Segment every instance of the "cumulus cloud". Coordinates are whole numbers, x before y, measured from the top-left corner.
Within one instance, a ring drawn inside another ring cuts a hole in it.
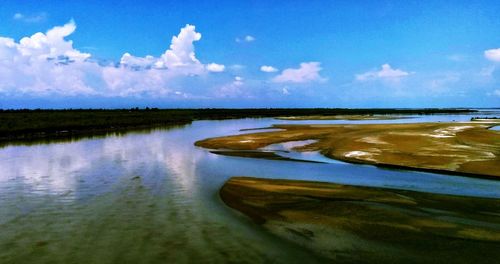
[[[103,76],[105,82],[112,91],[117,92],[122,96],[135,95],[139,94],[146,95],[150,94],[164,96],[174,93],[170,87],[171,81],[176,78],[186,76],[195,76],[205,74],[211,72],[221,72],[225,70],[225,65],[215,63],[203,64],[198,60],[195,53],[194,42],[199,41],[202,35],[196,31],[195,26],[187,24],[184,28],[182,28],[177,36],[173,36],[169,48],[159,57],[155,57],[150,55],[143,57],[136,57],[127,52],[121,57],[119,68],[104,69]]]
[[[144,69],[168,69],[170,75],[199,75],[207,72],[222,72],[226,69],[224,65],[215,63],[211,63],[204,65],[196,58],[194,46],[194,42],[201,40],[201,34],[195,31],[195,26],[187,24],[180,32],[177,36],[173,36],[171,42],[169,49],[164,52],[161,56],[157,58],[150,55],[143,57],[136,57],[127,52],[121,58],[120,63],[122,66],[137,70]]]
[[[271,73],[273,72],[277,72],[278,70],[278,69],[272,66],[270,66],[264,65],[260,67],[260,70],[263,72]]]
[[[484,54],[485,58],[491,61],[498,62],[500,62],[500,48],[496,49],[491,49],[484,51]]]
[[[225,70],[225,66],[221,64],[212,63],[208,63],[206,67],[208,71],[213,72],[223,72]]]
[[[18,43],[10,38],[0,37],[0,93],[15,94],[52,94],[54,93],[66,95],[83,94],[90,94],[94,93],[93,89],[85,82],[85,76],[93,72],[85,62],[90,56],[90,54],[81,52],[73,48],[73,42],[64,39],[75,31],[76,27],[75,22],[71,21],[62,26],[55,27],[45,33],[38,32],[30,37],[24,37]]]
[[[129,53],[124,53],[121,58],[120,60],[120,64],[123,65],[130,67],[137,70],[144,69],[150,69],[157,62],[156,58],[150,55],[148,55],[142,58],[143,57],[137,57],[133,56]]]
[[[81,61],[90,57],[90,54],[81,52],[73,48],[73,41],[64,39],[75,31],[76,26],[73,20],[72,20],[63,26],[57,26],[46,32],[46,34],[39,32],[29,37],[22,38],[19,43],[12,44],[14,40],[10,39],[11,44],[7,44],[6,46],[15,47],[15,54],[10,54],[14,56],[19,56],[31,60],[56,60],[60,59],[74,61]],[[4,41],[9,41],[7,37]]]
[[[255,37],[254,37],[250,35],[246,35],[245,37],[241,38],[239,38],[239,37],[234,40],[239,43],[242,42],[251,42],[255,41]]]
[[[356,80],[360,81],[381,80],[391,80],[393,81],[398,80],[401,78],[409,75],[409,73],[399,69],[394,69],[388,64],[383,64],[380,70],[374,70],[370,71],[360,74],[355,75]]]
[[[122,57],[121,64],[126,67],[130,67],[134,69],[138,69],[143,68],[148,69],[152,68],[159,69],[168,69],[182,75],[198,75],[203,73],[206,68],[196,57],[194,49],[194,42],[201,40],[201,34],[195,31],[195,26],[187,24],[180,32],[177,36],[173,36],[171,42],[169,49],[167,50],[158,58],[152,56],[140,57],[136,57],[126,52]]]
[[[178,35],[173,37],[169,48],[159,57],[150,56],[138,57],[125,53],[117,64],[112,63],[102,64],[91,58],[91,54],[80,51],[73,47],[73,42],[67,39],[77,28],[73,20],[62,26],[57,26],[44,33],[38,32],[17,42],[13,38],[0,37],[0,95],[9,96],[48,96],[52,95],[65,96],[88,95],[105,96],[160,96],[175,95],[178,90],[171,87],[173,82],[180,78],[220,71],[224,71],[224,65],[213,63],[205,65],[196,58],[193,43],[201,39],[201,34],[196,32],[194,26],[188,25],[182,29]]]
[[[182,67],[195,67],[200,65],[200,61],[195,57],[194,48],[194,42],[201,40],[201,34],[195,31],[195,26],[187,24],[184,28],[182,28],[178,36],[173,36],[171,42],[170,49],[165,52],[161,57],[162,61],[161,59],[156,66],[163,67],[171,68]]]
[[[316,81],[326,81],[326,78],[321,77],[319,73],[322,69],[319,62],[302,62],[299,68],[291,68],[283,70],[282,73],[272,79],[273,82],[278,83],[287,83],[285,82],[294,83],[304,83]]]
[[[20,13],[15,13],[13,17],[11,17],[15,20],[16,20],[28,23],[36,23],[45,21],[47,17],[47,14],[43,12],[33,15],[27,15]]]

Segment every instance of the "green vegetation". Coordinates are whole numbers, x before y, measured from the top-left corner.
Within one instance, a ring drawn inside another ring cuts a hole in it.
[[[191,117],[180,111],[138,110],[133,109],[131,110],[45,110],[23,111],[4,111],[0,112],[0,140],[24,139],[28,139],[50,137],[64,137],[81,134],[90,134],[131,129],[137,129],[158,126],[179,125],[186,124],[192,121]]]
[[[188,124],[194,120],[207,119],[224,119],[254,117],[270,117],[299,115],[304,116],[338,115],[403,114],[436,114],[472,112],[476,110],[462,109],[349,109],[327,108],[301,109],[207,109],[183,109],[133,108],[131,109],[118,109],[114,110],[94,109],[44,110],[39,109],[35,110],[0,110],[0,141],[40,139],[38,138],[68,137],[79,135],[100,134],[113,131],[119,131]]]

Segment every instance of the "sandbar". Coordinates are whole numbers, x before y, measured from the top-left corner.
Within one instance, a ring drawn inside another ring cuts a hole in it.
[[[230,207],[246,215],[275,235],[303,246],[323,256],[338,262],[367,263],[492,263],[497,261],[500,255],[500,199],[492,199],[468,197],[379,188],[342,185],[338,184],[304,181],[267,179],[244,177],[234,177],[225,183],[220,192],[221,199]]]
[[[495,126],[499,122],[435,122],[433,123],[381,124],[312,125],[273,125],[278,131],[263,132],[211,138],[196,142],[195,145],[210,149],[239,150],[258,150],[272,144],[294,141],[309,140],[317,140],[313,143],[293,149],[297,151],[317,151],[330,158],[353,163],[360,163],[402,169],[408,169],[493,179],[500,179],[500,132],[488,128]]]

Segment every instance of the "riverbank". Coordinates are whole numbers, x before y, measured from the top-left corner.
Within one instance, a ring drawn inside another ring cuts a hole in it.
[[[208,120],[288,116],[324,116],[347,115],[387,115],[391,114],[404,115],[451,114],[472,113],[478,111],[469,109],[343,109],[333,108],[293,109],[280,108],[268,109],[165,109],[147,108],[143,109],[134,108],[113,110],[97,109],[49,110],[0,110],[0,142],[32,140],[50,138],[70,138],[75,136],[101,134],[108,132],[124,131],[178,125],[188,124],[195,120]]]
[[[437,263],[448,261],[453,263],[490,262],[496,261],[500,255],[497,249],[500,242],[500,203],[498,199],[488,199],[424,193],[411,191],[341,185],[337,184],[291,180],[278,180],[243,177],[234,177],[225,183],[220,192],[221,199],[230,207],[239,211],[248,216],[273,234],[308,248],[318,254],[339,262],[386,263],[410,262],[415,263]]]
[[[205,139],[194,143],[198,146],[210,149],[239,150],[257,150],[272,144],[294,141],[315,140],[315,142],[293,149],[297,151],[318,151],[327,157],[348,162],[405,169],[409,169],[450,174],[457,174],[466,176],[499,179],[500,175],[500,133],[489,129],[498,123],[477,122],[423,123],[399,124],[328,125],[273,125],[278,131],[246,134]]]

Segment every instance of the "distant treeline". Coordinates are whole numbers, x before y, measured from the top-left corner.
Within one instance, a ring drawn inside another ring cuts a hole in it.
[[[495,120],[500,119],[500,118],[495,116],[496,117],[473,117],[472,116],[471,121],[480,120],[486,120],[490,119],[491,120]]]
[[[236,109],[222,109],[218,108],[200,109],[169,109],[147,108],[133,108],[129,109],[66,109],[62,110],[44,109],[24,109],[14,110],[8,109],[0,110],[0,141],[31,139],[53,137],[66,137],[76,135],[89,134],[136,129],[176,125],[184,125],[196,120],[272,117],[283,116],[329,115],[385,115],[389,114],[412,115],[443,114],[449,114],[473,112],[477,110],[463,109],[367,109],[315,108],[295,108],[291,109],[281,108]]]

